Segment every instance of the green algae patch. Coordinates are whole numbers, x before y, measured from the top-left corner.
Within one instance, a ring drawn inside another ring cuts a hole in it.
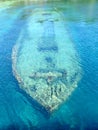
[[[68,31],[65,23],[62,17],[62,13],[58,12],[54,9],[49,8],[47,9],[39,8],[32,11],[32,15],[30,15],[25,26],[22,31],[21,30],[20,36],[12,51],[12,63],[13,73],[16,78],[18,81],[21,89],[22,89],[40,104],[46,108],[46,110],[51,112],[58,108],[58,106],[64,102],[66,102],[68,98],[76,88],[81,78],[81,68],[79,65],[79,58],[75,48]]]
[[[0,4],[0,9],[4,8],[8,8],[16,1],[1,1]]]

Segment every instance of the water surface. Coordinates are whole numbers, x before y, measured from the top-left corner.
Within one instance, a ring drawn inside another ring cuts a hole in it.
[[[41,4],[36,3],[19,5],[8,8],[9,9],[0,10],[0,76],[0,129],[8,130],[19,129],[27,130],[31,129],[40,130],[63,130],[67,129],[69,130],[73,129],[77,130],[98,129],[98,90],[97,86],[98,81],[97,76],[98,78],[98,57],[97,59],[98,51],[98,18],[97,14],[98,6],[98,2],[94,1],[89,2],[61,2],[39,3]],[[18,82],[13,75],[12,68],[12,50],[14,46],[18,40],[22,30],[26,27],[28,20],[32,14],[32,11],[39,7],[47,9],[49,7],[54,8],[58,11],[60,11],[65,22],[68,33],[78,55],[80,59],[78,62],[82,70],[82,78],[78,84],[78,86],[68,99],[67,101],[60,105],[58,109],[51,114],[48,114],[44,109],[40,107],[34,102],[30,96],[20,89]]]

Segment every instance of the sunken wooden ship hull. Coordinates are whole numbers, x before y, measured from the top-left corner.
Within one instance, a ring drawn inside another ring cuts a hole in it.
[[[12,64],[14,76],[15,76],[19,83],[21,88],[34,99],[40,104],[45,107],[48,111],[52,112],[53,110],[57,109],[59,105],[66,101],[78,85],[78,83],[81,78],[81,69],[79,65],[79,58],[73,43],[71,39],[64,20],[62,14],[55,9],[50,8],[46,10],[46,9],[39,8],[32,11],[32,14],[28,19],[26,24],[22,30],[18,39],[17,42],[13,48],[12,55]]]

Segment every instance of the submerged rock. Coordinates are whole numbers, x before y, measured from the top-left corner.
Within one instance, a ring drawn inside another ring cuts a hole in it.
[[[32,14],[27,21],[27,23],[21,33],[19,38],[17,42],[13,48],[12,54],[13,72],[19,83],[21,88],[25,91],[33,98],[39,103],[44,106],[47,110],[52,111],[58,108],[58,106],[68,99],[69,95],[70,96],[77,86],[81,76],[80,77],[81,69],[78,62],[79,62],[79,57],[78,59],[77,53],[72,42],[69,34],[66,28],[65,22],[62,17],[61,13],[57,12],[56,10],[50,9],[44,9],[39,8],[32,12]]]

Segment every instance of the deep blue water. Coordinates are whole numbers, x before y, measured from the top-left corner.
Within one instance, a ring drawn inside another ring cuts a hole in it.
[[[68,100],[60,108],[50,115],[42,107],[42,109],[24,92],[20,89],[17,81],[13,75],[12,70],[12,58],[11,60],[12,49],[16,42],[20,34],[21,29],[25,27],[26,19],[21,16],[26,13],[26,10],[36,8],[33,6],[26,6],[14,7],[8,10],[0,12],[0,130],[51,130],[90,130],[98,130],[98,18],[97,14],[98,6],[98,2],[93,3],[79,4],[74,4],[64,3],[66,4],[60,7],[63,11],[63,16],[67,19],[66,23],[69,34],[74,43],[81,60],[80,61],[80,65],[83,71],[82,74],[82,78],[76,90],[72,94]],[[66,9],[63,8],[66,7]]]

